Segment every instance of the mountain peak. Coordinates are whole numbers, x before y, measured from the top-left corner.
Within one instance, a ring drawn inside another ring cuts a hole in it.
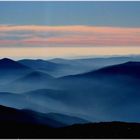
[[[9,69],[7,70],[14,69],[22,69],[25,68],[23,69],[27,68],[28,68],[28,67],[17,62],[11,59],[7,58],[4,58],[0,60],[0,69]]]
[[[14,62],[12,59],[6,58],[4,58],[0,60],[1,61],[5,61]]]

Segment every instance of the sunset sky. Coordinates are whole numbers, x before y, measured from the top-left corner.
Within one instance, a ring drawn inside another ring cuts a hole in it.
[[[140,1],[134,2],[130,1],[124,2],[120,1],[116,2],[97,2],[93,1],[87,2],[71,2],[48,2],[50,1],[36,2],[31,1],[29,2],[17,2],[19,1],[11,2],[4,2],[0,1],[0,57],[25,58],[42,58],[65,57],[73,57],[93,55],[112,55],[135,54],[140,54]]]

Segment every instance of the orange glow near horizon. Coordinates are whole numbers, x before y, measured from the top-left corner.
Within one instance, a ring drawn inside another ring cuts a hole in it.
[[[66,47],[68,48],[62,47],[53,47],[43,48],[45,47],[37,48],[33,48],[29,47],[31,48],[1,48],[0,53],[1,58],[7,57],[16,59],[29,58],[37,59],[38,58],[46,59],[51,58],[73,58],[90,56],[107,55],[139,55],[140,53],[140,47],[74,47]]]

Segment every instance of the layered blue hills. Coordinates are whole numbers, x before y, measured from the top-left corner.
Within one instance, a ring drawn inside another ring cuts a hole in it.
[[[110,66],[111,65],[124,63],[130,61],[140,61],[140,57],[138,56],[126,56],[124,57],[121,56],[117,57],[112,57],[92,58],[74,59],[66,59],[58,58],[47,60],[36,59],[36,60],[27,59],[19,60],[18,62],[22,64],[27,66],[28,67],[32,67],[30,68],[36,69],[43,72],[46,72],[52,76],[56,77],[60,77],[70,75],[78,74],[88,72],[90,71],[99,69],[106,66]]]
[[[76,117],[64,115],[60,114],[52,113],[47,114],[35,112],[31,110],[18,109],[10,108],[12,107],[7,107],[0,105],[0,121],[5,121],[19,123],[23,123],[28,124],[26,123],[37,125],[47,125],[49,127],[63,127],[72,124],[80,122],[81,123],[87,123],[88,121]]]
[[[28,67],[17,62],[7,58],[3,58],[5,59],[1,59],[0,62],[0,84],[6,83],[15,79],[18,78],[18,77],[28,73],[29,72],[33,71],[32,70],[32,68]]]
[[[36,114],[40,114],[38,119],[43,121],[41,122],[49,126],[49,121],[55,120],[53,124],[54,128],[56,122],[56,127],[90,122],[122,121],[127,122],[140,122],[140,96],[139,92],[140,88],[140,64],[139,57],[130,57],[121,57],[99,58],[78,59],[68,60],[63,59],[41,60],[24,60],[16,61],[6,58],[0,60],[0,105],[14,109],[18,111],[24,110],[29,116],[36,116]],[[45,117],[50,119],[47,123],[44,118]],[[27,112],[31,112],[29,114]]]

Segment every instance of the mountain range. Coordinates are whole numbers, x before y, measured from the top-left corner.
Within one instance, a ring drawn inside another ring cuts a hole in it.
[[[38,60],[25,59],[16,61],[6,58],[0,60],[0,109],[0,121],[11,121],[15,123],[30,123],[40,125],[44,125],[48,127],[66,127],[75,124],[83,124],[97,122],[110,122],[115,121],[140,123],[140,96],[139,92],[140,88],[140,56],[123,56],[121,57],[96,58],[80,59],[59,59],[59,58],[48,60],[36,59]]]

